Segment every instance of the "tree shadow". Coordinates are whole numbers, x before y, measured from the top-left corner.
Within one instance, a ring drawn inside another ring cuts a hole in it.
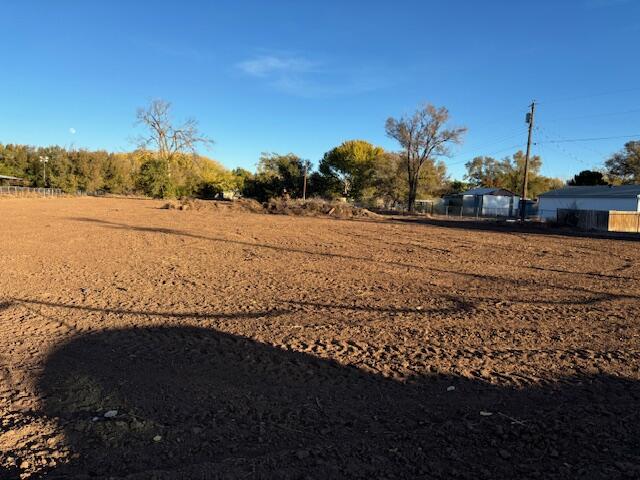
[[[439,373],[402,382],[331,361],[209,329],[187,327],[117,329],[76,336],[50,353],[38,384],[44,412],[65,428],[66,441],[79,458],[44,475],[48,478],[69,478],[75,475],[138,478],[485,478],[616,478],[640,472],[640,390],[638,382],[603,375],[577,377],[526,389],[507,388]],[[114,409],[118,413],[109,419],[103,414]],[[435,370],[444,367],[433,358]]]
[[[128,315],[153,317],[174,318],[180,319],[185,318],[207,320],[244,319],[260,318],[270,316],[277,316],[291,311],[283,309],[277,310],[251,311],[245,311],[228,313],[222,312],[191,311],[183,312],[152,310],[140,310],[83,305],[24,298],[12,298],[10,302],[6,302],[8,306],[20,304],[24,304],[37,305],[56,308],[62,308],[109,314]],[[0,303],[0,311],[3,304]]]
[[[227,243],[282,252],[343,259],[374,264],[383,264],[391,266],[460,276],[469,279],[498,281],[503,284],[507,282],[517,284],[529,283],[534,285],[540,283],[535,279],[530,278],[510,279],[504,276],[493,275],[484,273],[465,272],[456,270],[451,270],[424,265],[376,259],[372,257],[356,256],[333,252],[322,252],[253,242],[202,235],[175,229],[156,227],[146,227],[113,222],[91,218],[72,218],[72,220],[99,224],[107,228],[136,231],[150,233],[159,233],[215,242]],[[574,272],[557,270],[555,272],[571,274],[604,277],[608,275],[586,272]],[[635,277],[615,276],[610,277],[628,280],[635,280]],[[532,268],[538,270],[553,270],[542,267],[532,267],[526,266],[522,268]]]
[[[7,301],[2,300],[4,301],[0,301],[0,312],[4,310],[6,310],[13,306],[14,302],[10,300],[5,300]]]
[[[523,268],[541,271],[559,273],[570,275],[577,275],[582,276],[604,278],[608,279],[631,280],[635,281],[640,280],[638,277],[634,277],[621,275],[615,275],[606,273],[596,272],[582,272],[549,267],[542,267],[530,265]]]
[[[450,313],[472,313],[476,308],[476,304],[461,298],[446,294],[437,296],[445,300],[452,305],[446,308],[438,307],[389,307],[373,305],[344,304],[308,301],[290,300],[282,301],[286,304],[304,307],[311,307],[317,309],[338,310],[357,311],[378,313],[405,314],[418,314],[437,313],[441,314]]]
[[[373,263],[380,263],[407,268],[432,270],[421,266],[408,263],[378,260],[371,257],[364,257],[348,255],[332,252],[322,252],[267,244],[257,243],[225,238],[202,235],[175,229],[156,227],[146,227],[113,222],[91,218],[72,218],[72,220],[85,222],[96,223],[108,228],[134,231],[150,233],[159,233],[215,242],[226,243],[289,253],[295,253],[325,257],[331,257]]]

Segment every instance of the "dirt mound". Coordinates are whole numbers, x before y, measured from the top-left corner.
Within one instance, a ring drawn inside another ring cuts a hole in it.
[[[378,215],[366,209],[357,207],[343,202],[330,202],[322,200],[306,200],[308,201],[296,200],[272,199],[266,205],[267,212],[271,214],[276,214],[306,216],[332,216],[338,218],[352,218],[356,217],[365,218],[373,218],[378,217]]]
[[[191,199],[169,201],[159,208],[163,209],[190,210],[194,210],[198,211],[203,210],[238,212],[265,213],[263,205],[252,199],[242,199],[226,201]]]
[[[237,212],[264,213],[284,215],[305,216],[329,216],[337,218],[376,218],[380,216],[366,209],[357,207],[343,202],[332,202],[316,199],[303,201],[298,199],[293,200],[278,198],[262,204],[252,199],[241,199],[229,201],[218,201],[194,199],[186,199],[169,201],[159,208],[165,209],[188,210],[207,210]]]

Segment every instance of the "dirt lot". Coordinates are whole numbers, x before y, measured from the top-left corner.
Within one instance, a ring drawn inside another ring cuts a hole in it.
[[[307,478],[640,478],[640,242],[479,230],[385,219],[343,220],[279,216],[208,210],[191,211],[163,210],[159,201],[82,198],[0,200],[0,478]]]

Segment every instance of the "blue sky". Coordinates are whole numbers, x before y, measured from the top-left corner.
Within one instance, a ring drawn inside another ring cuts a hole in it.
[[[409,113],[424,101],[449,108],[453,124],[470,128],[463,145],[454,149],[454,156],[446,160],[452,178],[462,178],[465,160],[486,153],[500,158],[526,145],[525,111],[533,98],[539,102],[534,152],[543,155],[543,174],[567,178],[581,169],[596,167],[629,139],[621,138],[589,142],[541,143],[550,140],[640,135],[640,63],[637,58],[640,33],[640,3],[633,0],[556,0],[346,1],[180,1],[165,2],[4,0],[0,5],[2,24],[0,92],[0,142],[71,146],[119,151],[132,149],[135,109],[158,97],[173,102],[175,118],[197,117],[203,130],[217,142],[207,154],[229,167],[254,167],[261,151],[295,153],[316,162],[323,153],[346,139],[362,138],[391,150],[398,148],[384,133],[385,118]]]

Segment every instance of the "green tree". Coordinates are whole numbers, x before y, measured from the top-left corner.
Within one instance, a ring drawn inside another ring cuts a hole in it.
[[[604,163],[607,169],[608,176],[617,183],[627,184],[640,182],[640,141],[631,141],[626,143],[621,151],[614,154]]]
[[[449,111],[443,107],[437,108],[432,105],[428,104],[416,111],[412,116],[398,118],[388,118],[386,124],[386,131],[388,136],[397,140],[403,149],[407,178],[408,189],[407,194],[407,204],[409,211],[413,211],[423,168],[427,164],[434,165],[437,158],[450,155],[449,145],[461,143],[467,128],[447,128],[446,125],[449,119]]]
[[[573,186],[587,186],[608,185],[608,183],[601,172],[589,170],[583,170],[577,174],[570,180],[567,183],[568,185]]]
[[[153,161],[149,160],[141,172],[142,177],[140,185],[153,186],[153,196],[160,194],[170,196],[179,195],[188,195],[197,189],[198,178],[195,174],[199,160],[196,154],[197,147],[201,146],[208,147],[213,143],[211,139],[200,133],[196,119],[188,119],[179,126],[175,126],[171,116],[171,103],[161,100],[154,100],[145,108],[139,108],[137,112],[137,124],[146,128],[147,132],[138,137],[138,149],[144,152],[150,152],[153,157]],[[155,181],[150,175],[160,175]]]
[[[467,171],[465,178],[469,184],[475,187],[498,187],[502,180],[502,177],[504,173],[504,165],[493,157],[485,156],[478,156],[465,164]]]
[[[137,180],[137,187],[146,194],[155,198],[168,198],[176,196],[176,189],[171,178],[167,162],[153,157],[148,157],[142,162]]]
[[[376,166],[378,161],[385,151],[381,148],[374,146],[368,142],[361,140],[351,140],[343,143],[324,154],[319,166],[320,173],[336,180],[341,187],[341,192],[344,196],[359,200],[364,196],[367,189],[371,190],[374,184]]]
[[[310,174],[310,162],[292,153],[284,155],[273,153],[263,153],[259,159],[257,171],[253,177],[244,179],[243,195],[264,202],[271,198],[282,196],[285,193],[295,198],[302,197],[305,167]]]
[[[464,178],[476,187],[493,187],[506,189],[518,194],[522,189],[525,155],[522,151],[518,151],[510,157],[506,157],[499,161],[491,157],[477,157],[466,164],[467,172]],[[529,169],[528,192],[531,197],[535,198],[540,194],[553,188],[560,188],[556,186],[563,183],[560,179],[549,178],[541,175],[542,160],[540,156],[535,155],[529,158]]]
[[[156,197],[191,195],[213,196],[225,191],[237,189],[237,178],[220,164],[208,158],[192,153],[181,153],[173,155],[171,164],[160,160],[155,152],[148,150],[138,150],[134,152],[112,153],[106,151],[70,150],[55,146],[37,148],[23,145],[0,145],[0,172],[26,179],[31,186],[45,187],[43,179],[43,165],[40,161],[40,157],[48,157],[46,181],[46,187],[60,188],[69,193],[74,193],[79,190],[90,192],[100,190],[112,193],[141,193]]]
[[[511,158],[505,157],[502,161],[502,177],[498,186],[517,193],[521,190],[524,179],[525,154],[521,151],[517,151]],[[529,171],[528,184],[528,194],[533,197],[538,193],[543,193],[536,190],[537,180],[540,176],[540,170],[542,166],[542,161],[541,157],[537,155],[530,156],[528,167]]]
[[[401,154],[390,152],[386,152],[377,159],[375,171],[374,183],[377,197],[381,200],[385,208],[395,208],[407,198],[407,183],[406,168],[404,164],[404,158]]]
[[[462,181],[458,180],[453,180],[447,184],[443,193],[446,195],[463,193],[475,185],[473,185],[467,182]]]

